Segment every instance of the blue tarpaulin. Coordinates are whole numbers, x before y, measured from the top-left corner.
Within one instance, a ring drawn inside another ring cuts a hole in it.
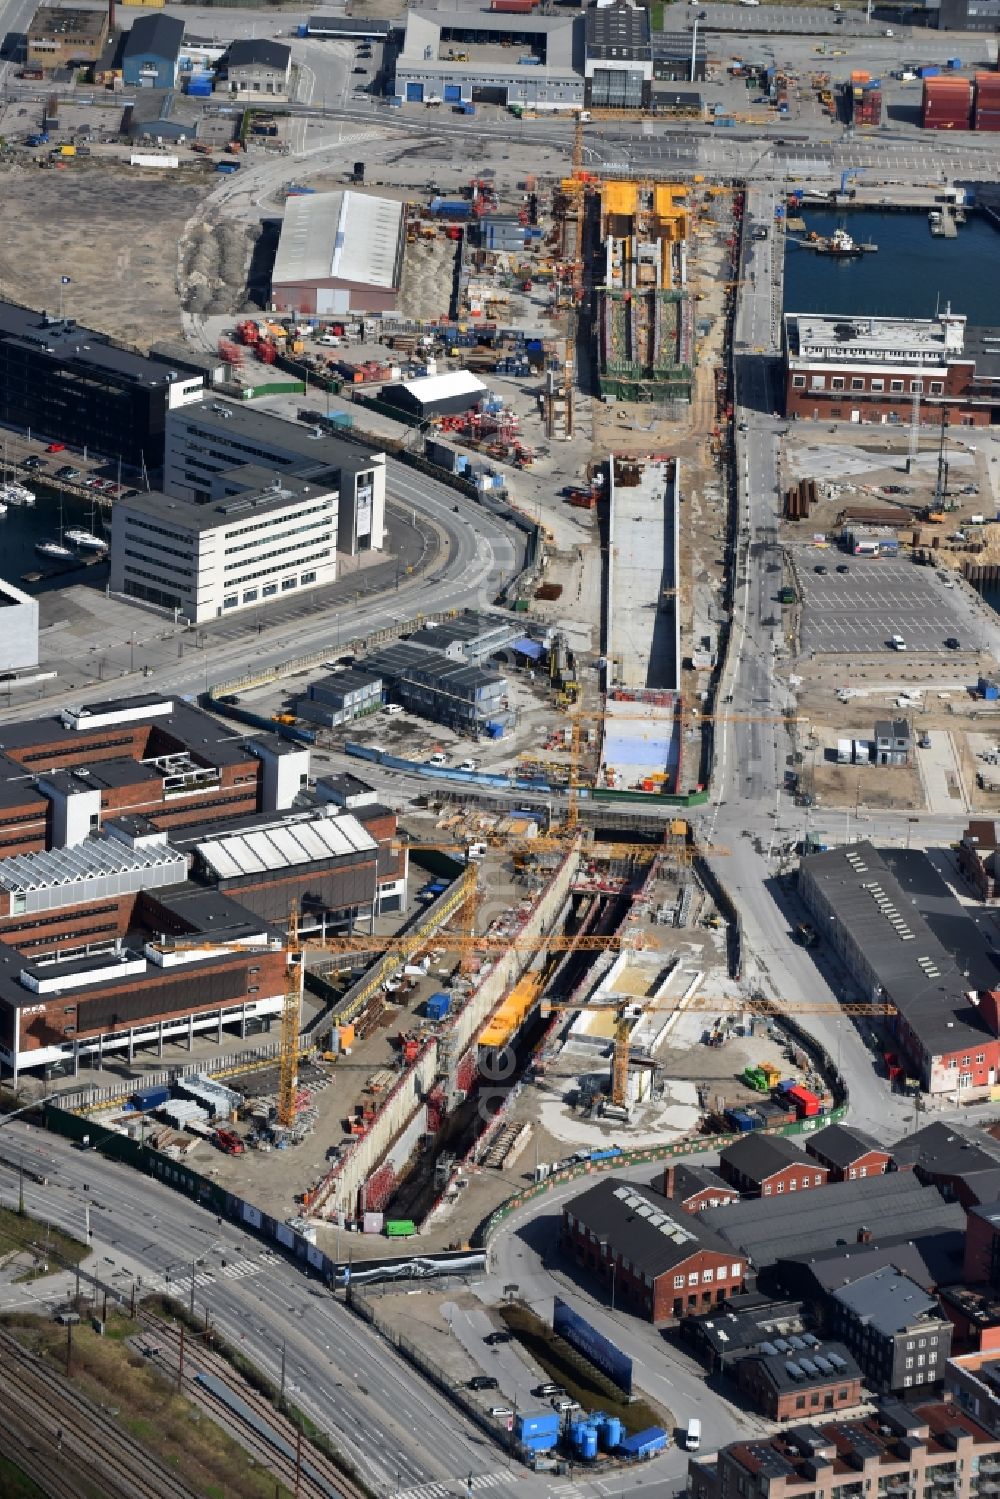
[[[513,641],[513,648],[515,652],[534,661],[538,661],[544,653],[544,647],[538,642],[526,637]]]

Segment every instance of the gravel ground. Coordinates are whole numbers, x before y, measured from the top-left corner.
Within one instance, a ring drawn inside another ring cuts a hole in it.
[[[128,343],[146,346],[159,339],[177,337],[180,327],[177,287],[177,247],[188,220],[211,183],[196,172],[144,172],[76,161],[66,170],[7,168],[0,175],[5,204],[5,234],[0,250],[0,279],[5,297],[54,312],[58,306],[60,275],[72,278],[63,295],[64,313]]]

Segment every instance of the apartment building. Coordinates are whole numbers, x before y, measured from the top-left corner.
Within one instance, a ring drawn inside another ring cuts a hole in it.
[[[995,1492],[1000,1474],[1000,1441],[955,1403],[941,1401],[911,1407],[890,1400],[868,1419],[853,1421],[822,1421],[793,1428],[768,1440],[737,1442],[725,1447],[717,1455],[688,1461],[688,1491],[692,1499],[840,1499],[986,1499]]]

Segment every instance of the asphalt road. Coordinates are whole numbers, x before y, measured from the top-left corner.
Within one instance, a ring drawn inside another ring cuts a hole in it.
[[[396,531],[406,533],[404,557],[421,555],[420,527],[432,520],[446,533],[447,543],[427,575],[408,578],[397,573],[395,560],[353,574],[349,567],[333,589],[306,602],[306,608],[222,620],[188,631],[165,624],[162,630],[151,631],[135,663],[135,673],[117,679],[115,691],[123,694],[144,682],[143,690],[194,694],[249,671],[262,670],[319,649],[337,650],[353,638],[389,627],[426,612],[490,606],[499,587],[523,566],[524,534],[502,522],[472,500],[392,459],[388,461],[387,486],[397,513]],[[65,699],[65,688],[57,678],[32,689],[31,712],[44,712],[47,704]],[[96,681],[89,687],[74,691],[82,702],[107,696],[109,683]],[[26,705],[16,699],[0,711],[0,720],[24,718]]]
[[[278,1381],[285,1347],[286,1387],[297,1402],[354,1459],[362,1473],[380,1493],[405,1494],[426,1484],[457,1482],[442,1492],[462,1492],[469,1473],[480,1479],[476,1489],[506,1482],[500,1454],[479,1431],[325,1289],[265,1246],[144,1176],[14,1121],[0,1130],[0,1154],[48,1176],[47,1187],[24,1181],[26,1207],[32,1215],[84,1237],[89,1214],[98,1273],[128,1296],[134,1278],[144,1291],[166,1289],[188,1300],[193,1266],[195,1311],[208,1311],[221,1332]],[[0,1165],[0,1196],[7,1206],[17,1203],[18,1169],[5,1164]]]

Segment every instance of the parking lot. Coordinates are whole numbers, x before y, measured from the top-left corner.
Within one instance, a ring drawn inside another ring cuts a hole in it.
[[[802,624],[802,649],[818,654],[868,654],[892,651],[891,637],[901,635],[909,651],[941,651],[947,638],[961,639],[960,618],[936,570],[916,567],[907,560],[847,558],[840,552],[825,552],[821,558],[814,549],[803,549],[798,558],[803,603]],[[816,565],[828,568],[824,576],[813,571]],[[848,573],[837,573],[837,565],[849,567]]]

